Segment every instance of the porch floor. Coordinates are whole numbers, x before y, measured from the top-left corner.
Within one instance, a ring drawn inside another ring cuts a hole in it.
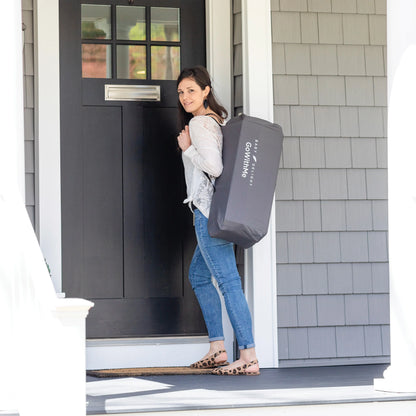
[[[317,411],[321,405],[347,404],[378,405],[377,414],[382,414],[380,404],[395,405],[394,414],[416,414],[416,394],[400,394],[375,391],[373,387],[373,378],[382,378],[383,372],[388,365],[365,365],[326,367],[263,369],[258,377],[233,377],[205,375],[154,376],[129,378],[103,378],[87,377],[87,415],[95,415],[133,413],[142,415],[169,411],[168,415],[185,413],[195,415],[215,413],[219,415],[231,414],[239,408],[238,415],[247,414],[257,415],[264,414],[277,414],[277,409],[288,409],[313,405]],[[358,413],[350,406],[349,411],[344,414]],[[393,409],[385,407],[386,414],[392,414]],[[411,410],[407,413],[404,408],[400,411],[398,406],[403,406]],[[287,411],[278,414],[292,414]],[[245,408],[249,413],[242,412]],[[315,414],[325,414],[321,411]]]

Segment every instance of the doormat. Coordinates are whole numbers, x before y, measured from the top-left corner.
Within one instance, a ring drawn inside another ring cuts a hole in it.
[[[198,369],[187,367],[151,367],[147,368],[134,368],[116,369],[94,370],[88,370],[86,375],[100,378],[119,377],[134,377],[168,375],[192,375],[211,374],[212,369]]]

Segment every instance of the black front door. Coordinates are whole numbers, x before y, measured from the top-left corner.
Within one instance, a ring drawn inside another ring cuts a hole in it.
[[[195,245],[191,215],[182,202],[186,195],[180,153],[177,149],[176,79],[181,68],[205,63],[205,6],[203,0],[60,0],[60,9],[62,228],[63,254],[63,289],[68,296],[87,298],[96,303],[87,319],[87,334],[89,338],[198,335],[206,333],[202,317],[187,279],[188,268]]]

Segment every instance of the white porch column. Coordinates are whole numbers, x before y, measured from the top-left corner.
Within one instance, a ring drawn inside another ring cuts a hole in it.
[[[246,251],[246,291],[253,315],[253,323],[256,348],[261,367],[278,367],[277,336],[277,309],[276,286],[276,259],[275,236],[275,207],[273,203],[268,234],[252,248]],[[244,112],[249,115],[261,118],[273,122],[272,48],[270,0],[242,0],[243,62],[243,84]]]
[[[22,32],[21,3],[16,1],[1,2],[0,9],[2,20],[0,27],[0,36],[3,40],[2,51],[2,65],[0,65],[0,77],[2,81],[2,100],[0,100],[0,216],[2,204],[6,194],[12,189],[15,193],[18,186],[20,191],[20,197],[24,197],[24,170],[21,155],[21,149],[24,143],[23,128],[23,84],[22,61]],[[0,410],[12,410],[18,407],[16,390],[17,380],[12,358],[14,353],[15,345],[10,341],[13,337],[14,325],[14,318],[10,310],[10,297],[13,293],[13,283],[4,276],[2,262],[11,262],[13,259],[5,258],[0,241],[0,332],[2,340],[0,348]],[[3,231],[0,227],[0,238]]]
[[[388,138],[389,232],[390,289],[391,366],[384,372],[384,378],[375,380],[375,388],[379,390],[399,392],[416,392],[416,264],[415,260],[416,250],[416,130],[415,126],[416,102],[416,2],[412,0],[388,0],[387,19],[388,49],[388,80],[389,102]]]
[[[0,35],[3,40],[0,73],[2,81],[2,99],[0,103],[0,338],[0,414],[19,414],[23,416],[82,416],[86,414],[85,397],[85,316],[93,303],[77,299],[57,299],[43,256],[23,202],[22,193],[23,161],[23,98],[21,1],[3,1],[0,5],[1,24]]]
[[[39,193],[39,215],[40,245],[50,267],[53,281],[56,292],[62,292],[61,217],[60,126],[60,93],[59,50],[59,0],[37,0],[35,14],[37,56],[37,75],[36,79],[38,95],[37,105],[38,123]]]

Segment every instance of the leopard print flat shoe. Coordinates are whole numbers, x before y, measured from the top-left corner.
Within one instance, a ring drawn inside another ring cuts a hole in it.
[[[260,371],[247,371],[247,369],[253,366],[258,364],[258,360],[254,360],[246,364],[242,365],[232,369],[218,368],[212,370],[212,374],[217,375],[229,375],[233,376],[240,375],[247,375],[251,376],[260,375]]]
[[[190,365],[191,368],[205,369],[216,368],[220,366],[228,365],[229,364],[227,360],[219,361],[215,361],[215,358],[219,356],[221,354],[226,352],[225,350],[221,350],[217,352],[204,359],[202,359]]]

